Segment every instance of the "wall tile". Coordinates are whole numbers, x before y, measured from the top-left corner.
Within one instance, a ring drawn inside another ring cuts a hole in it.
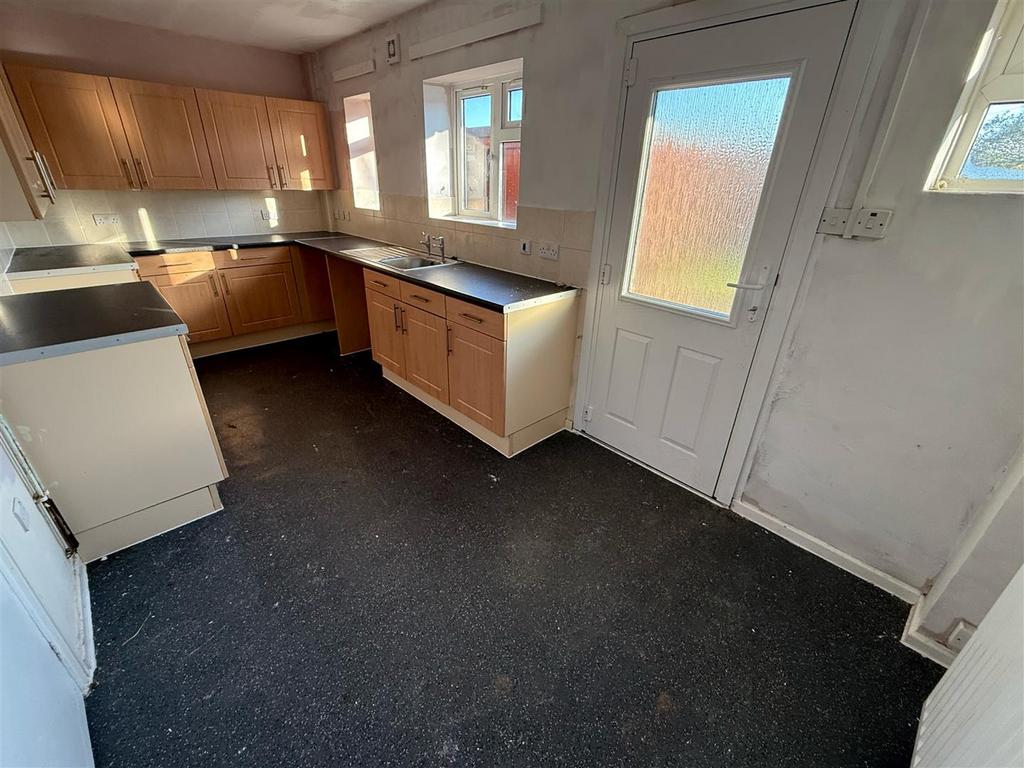
[[[207,234],[217,236],[221,235],[232,234],[230,221],[226,212],[221,213],[203,213],[202,215]]]
[[[15,246],[14,242],[8,231],[7,227],[4,223],[0,223],[0,249],[10,249]]]
[[[234,234],[249,234],[257,232],[254,217],[251,211],[228,211],[229,225],[225,233]]]
[[[195,213],[179,213],[175,215],[179,232],[178,236],[184,238],[201,237],[207,235],[203,214],[197,212]],[[211,233],[218,236],[221,233]]]
[[[50,218],[49,211],[43,224],[51,243],[55,245],[79,244],[87,242],[84,230],[76,216],[72,218]]]
[[[85,216],[91,219],[92,213],[103,213],[108,212],[109,202],[107,198],[107,193],[103,191],[79,190],[71,192],[74,207],[79,216]]]
[[[564,211],[564,229],[563,244],[567,247],[582,250],[588,250],[592,248],[593,232],[595,224],[595,213],[591,211]]]
[[[560,252],[558,280],[563,283],[580,287],[585,286],[590,266],[591,252],[563,247]]]
[[[25,221],[23,222],[7,222],[7,230],[16,247],[26,247],[46,245],[51,243],[42,221]]]
[[[546,242],[561,243],[563,238],[564,230],[564,212],[560,210],[536,208],[520,206],[518,210],[518,236],[524,239],[534,239]]]

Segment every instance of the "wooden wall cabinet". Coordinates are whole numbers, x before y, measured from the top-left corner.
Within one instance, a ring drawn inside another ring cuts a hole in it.
[[[130,164],[131,158],[127,140],[108,77],[60,71],[9,63],[4,66],[34,145],[45,157],[58,187],[64,189],[128,189],[138,187]]]
[[[384,376],[509,457],[564,428],[568,412],[577,320],[576,292],[566,292],[546,302],[507,313],[498,312],[371,270],[363,270],[373,358],[383,366]]]
[[[195,91],[191,88],[115,78],[110,81],[132,155],[139,184],[145,189],[215,189],[216,184]]]
[[[0,221],[15,221],[43,218],[56,197],[55,184],[45,165],[45,159],[33,146],[26,127],[17,109],[6,74],[0,68],[0,140],[6,153],[0,154]]]
[[[330,148],[330,136],[325,107],[321,102],[267,97],[266,101],[276,158],[280,186],[284,189],[313,190],[331,189],[336,186]]]
[[[261,190],[278,188],[276,158],[265,97],[254,95],[203,89],[198,88],[196,92],[218,189]]]
[[[17,63],[4,64],[32,142],[50,164],[58,189],[127,189],[322,190],[336,187],[329,128],[323,103],[210,90],[46,69]]]

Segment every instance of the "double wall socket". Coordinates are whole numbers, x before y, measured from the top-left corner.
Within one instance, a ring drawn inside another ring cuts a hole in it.
[[[548,260],[558,260],[559,256],[559,245],[550,243],[537,243],[537,254],[540,258]]]
[[[104,225],[118,225],[121,223],[119,214],[93,214],[94,224],[99,226]]]

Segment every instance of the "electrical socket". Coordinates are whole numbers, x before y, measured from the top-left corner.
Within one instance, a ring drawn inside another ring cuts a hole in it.
[[[98,226],[107,225],[118,225],[121,223],[119,214],[93,214],[94,224]]]
[[[522,255],[529,255],[531,252],[532,244],[530,240],[520,240],[519,251]]]
[[[555,261],[559,259],[559,245],[550,243],[537,243],[537,255],[543,259]]]

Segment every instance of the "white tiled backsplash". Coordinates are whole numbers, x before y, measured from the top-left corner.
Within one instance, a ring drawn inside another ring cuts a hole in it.
[[[50,208],[43,220],[0,223],[0,251],[6,246],[19,247],[133,241],[322,230],[327,222],[319,193],[299,191],[269,192],[168,191],[63,191],[58,193],[58,202]],[[95,224],[94,215],[114,215],[119,217],[119,224]]]

